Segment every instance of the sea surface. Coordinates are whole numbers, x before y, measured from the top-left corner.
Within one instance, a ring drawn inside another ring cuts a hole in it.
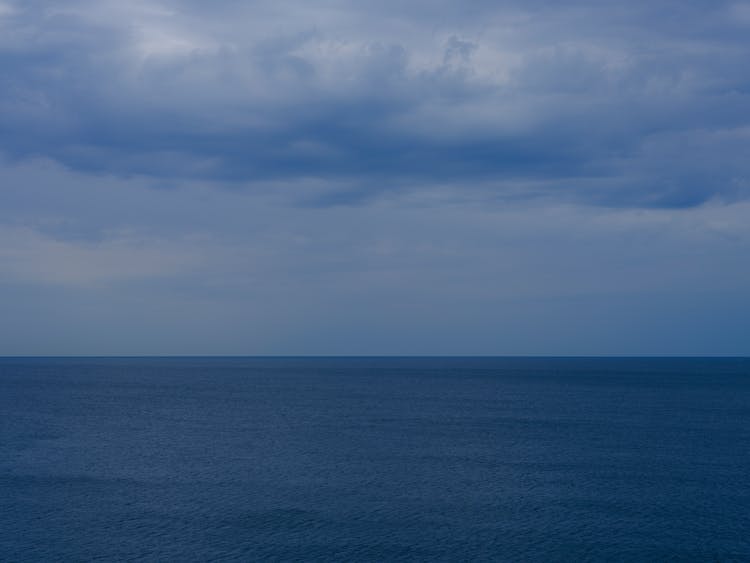
[[[362,358],[8,358],[0,359],[0,561],[137,561],[250,560],[425,561],[750,561],[750,359]]]

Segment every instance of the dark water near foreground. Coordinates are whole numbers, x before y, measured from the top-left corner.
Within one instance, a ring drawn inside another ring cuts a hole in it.
[[[645,560],[750,561],[750,359],[427,359],[0,359],[0,560],[306,560],[497,560],[522,561]]]

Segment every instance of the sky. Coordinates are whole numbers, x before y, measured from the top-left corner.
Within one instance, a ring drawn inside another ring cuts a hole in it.
[[[177,0],[0,0],[0,355],[750,355],[750,2],[698,1],[413,0],[409,2]]]

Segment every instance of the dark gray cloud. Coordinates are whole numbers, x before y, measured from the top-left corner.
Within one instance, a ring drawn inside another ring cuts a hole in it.
[[[750,51],[750,4],[738,2],[476,2],[385,2],[368,6],[351,2],[239,2],[147,1],[124,3],[78,0],[63,4],[43,1],[0,3],[0,150],[12,158],[46,157],[84,172],[151,176],[160,180],[201,179],[230,184],[324,181],[337,188],[315,200],[319,206],[362,201],[385,192],[434,185],[479,186],[501,197],[548,197],[610,206],[691,207],[712,199],[735,201],[750,196],[750,82],[744,67]]]

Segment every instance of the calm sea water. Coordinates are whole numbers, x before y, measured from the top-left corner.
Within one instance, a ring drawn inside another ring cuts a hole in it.
[[[259,560],[444,560],[573,561],[596,560],[750,560],[750,359],[363,359],[182,359],[0,359],[0,560]]]

